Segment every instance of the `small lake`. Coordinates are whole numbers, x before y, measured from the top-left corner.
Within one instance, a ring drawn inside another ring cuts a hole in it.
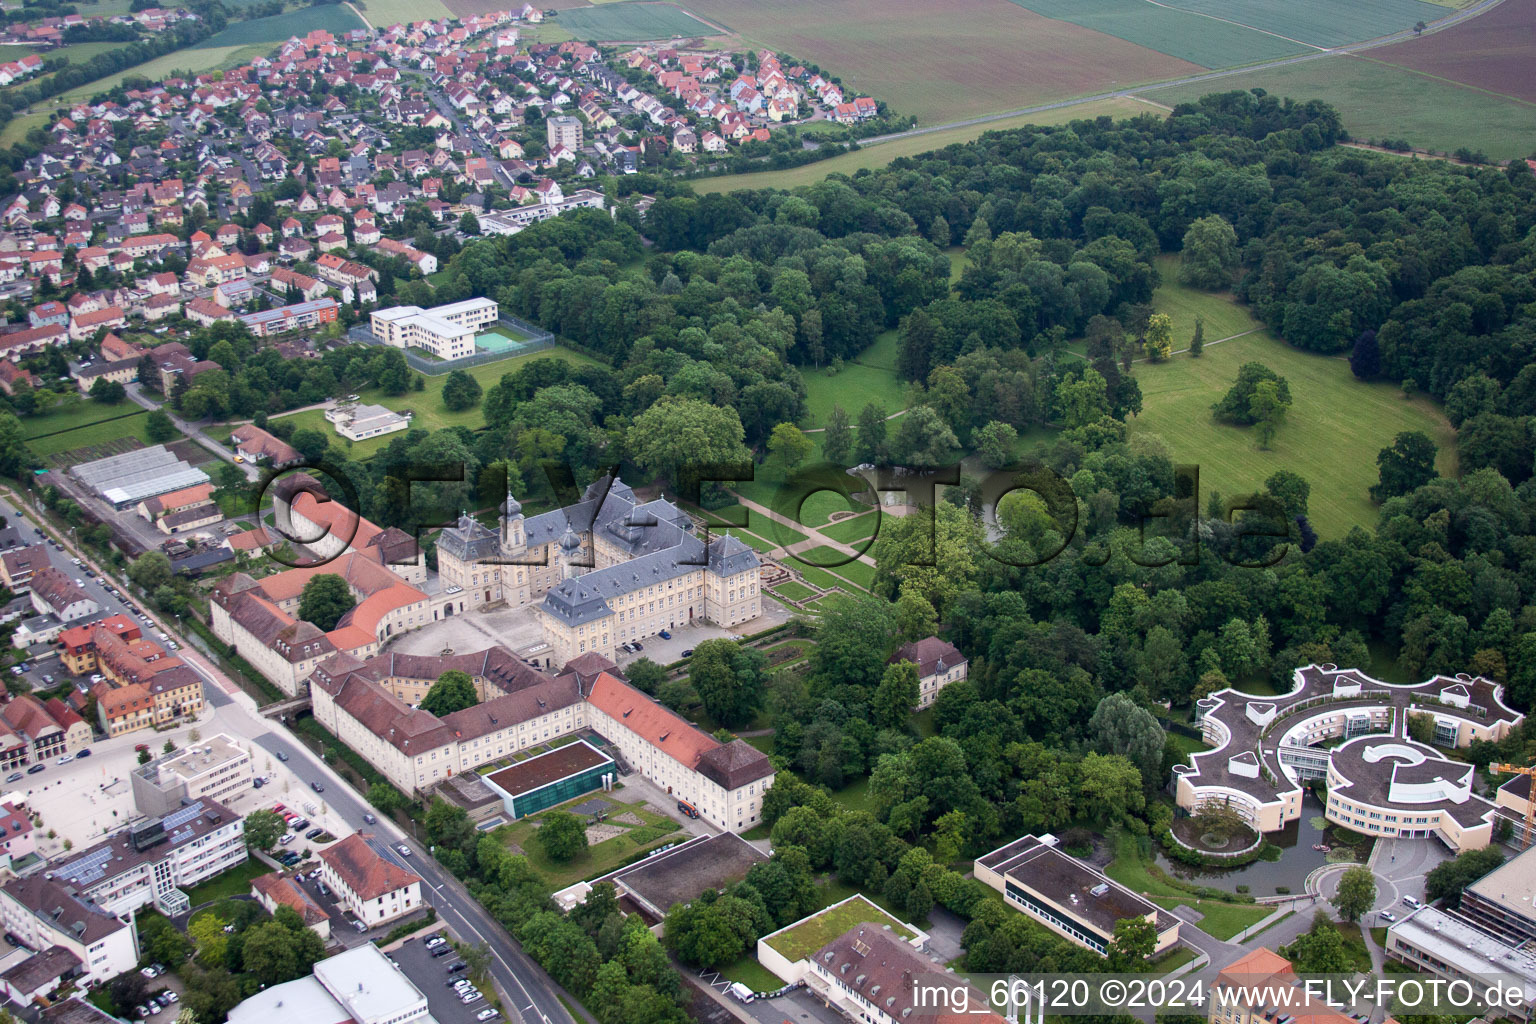
[[[1266,834],[1265,840],[1283,850],[1278,862],[1261,860],[1236,868],[1195,867],[1168,858],[1160,848],[1157,852],[1156,863],[1172,877],[1193,883],[1235,891],[1238,885],[1247,885],[1252,896],[1274,896],[1280,886],[1288,888],[1293,895],[1304,893],[1305,880],[1311,872],[1328,863],[1327,854],[1312,847],[1317,844],[1327,844],[1323,804],[1309,792],[1304,795],[1301,816],[1279,831]]]

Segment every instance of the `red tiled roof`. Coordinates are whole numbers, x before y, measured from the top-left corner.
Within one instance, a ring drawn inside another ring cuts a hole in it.
[[[341,881],[361,900],[372,900],[419,882],[419,876],[395,865],[381,857],[369,847],[360,834],[354,833],[320,853],[321,860],[331,867]]]

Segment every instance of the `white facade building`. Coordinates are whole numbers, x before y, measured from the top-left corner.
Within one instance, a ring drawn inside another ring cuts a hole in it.
[[[476,298],[424,309],[418,306],[396,306],[376,311],[370,316],[370,330],[380,341],[397,348],[419,348],[445,360],[460,358],[475,353],[475,338],[481,329],[495,322],[500,314],[496,301],[485,298]]]

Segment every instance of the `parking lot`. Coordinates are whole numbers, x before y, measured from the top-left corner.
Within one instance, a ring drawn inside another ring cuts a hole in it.
[[[463,1004],[451,985],[452,980],[459,978],[462,974],[451,974],[446,967],[460,961],[454,953],[434,958],[425,943],[430,936],[417,936],[403,942],[393,950],[386,950],[403,972],[428,998],[430,1015],[440,1024],[485,1024],[503,1021],[500,1013],[484,1022],[477,1018],[491,1005],[485,997],[467,1005]],[[447,935],[441,929],[432,934]]]

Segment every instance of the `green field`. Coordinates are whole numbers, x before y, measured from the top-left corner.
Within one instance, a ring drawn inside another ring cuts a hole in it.
[[[766,939],[769,946],[783,955],[792,963],[815,951],[859,924],[872,924],[883,928],[888,926],[892,933],[904,939],[910,939],[913,934],[905,925],[860,895],[853,899],[840,904]]]
[[[147,433],[147,411],[141,411],[137,414],[124,418],[95,423],[27,442],[27,447],[39,456],[44,458],[74,449],[126,438],[135,438],[146,444],[150,443]]]
[[[868,590],[871,586],[876,572],[875,567],[860,561],[851,561],[836,567],[832,571],[862,589]]]
[[[34,47],[18,44],[5,44],[0,46],[0,61],[10,61],[19,59],[37,52]]]
[[[270,43],[255,44],[179,50],[124,70],[118,74],[87,83],[54,98],[48,102],[55,107],[69,105],[115,88],[129,77],[141,77],[156,83],[177,72],[193,74],[238,66],[265,54],[272,49]]]
[[[398,23],[410,23],[422,20],[433,20],[452,16],[441,0],[354,0],[354,6],[361,10],[366,19],[377,29],[382,29]]]
[[[1248,309],[1224,293],[1210,293],[1179,284],[1179,256],[1165,254],[1158,257],[1157,265],[1162,281],[1153,298],[1157,311],[1172,316],[1174,350],[1186,349],[1193,334],[1197,317],[1204,317],[1204,339],[1207,344],[1260,328],[1264,325],[1250,314]]]
[[[277,43],[294,36],[302,37],[311,31],[320,30],[329,31],[339,37],[350,31],[366,27],[345,4],[328,4],[291,11],[275,16],[231,23],[228,27],[197,44],[195,49],[208,49],[244,46],[259,43]],[[418,13],[417,20],[428,15]]]
[[[596,7],[570,9],[559,13],[553,23],[579,39],[601,42],[612,41],[634,41],[715,35],[715,29],[672,4],[631,1],[611,3]]]
[[[1151,99],[1171,104],[1193,100],[1210,92],[1263,88],[1274,94],[1299,100],[1321,98],[1337,108],[1349,133],[1357,140],[1403,138],[1420,150],[1451,151],[1463,146],[1482,151],[1495,160],[1523,159],[1536,149],[1536,106],[1434,78],[1360,56],[1336,56],[1184,86],[1147,89]]]
[[[802,601],[815,596],[816,592],[803,585],[791,580],[775,585],[771,589],[776,595],[792,601]]]
[[[186,891],[193,907],[209,902],[238,895],[249,895],[250,881],[272,870],[254,856],[244,862]]]
[[[691,183],[697,192],[735,191],[740,189],[789,188],[816,183],[832,173],[851,175],[859,170],[880,168],[901,157],[908,157],[975,140],[986,132],[1019,128],[1028,125],[1055,125],[1102,116],[1131,117],[1145,113],[1166,113],[1156,105],[1129,98],[1117,98],[1080,104],[1031,114],[994,120],[983,123],[933,131],[866,146],[854,151],[795,168],[700,179]]]
[[[853,544],[875,535],[879,525],[879,513],[869,513],[823,527],[821,531],[824,535],[843,543]]]
[[[1356,525],[1373,530],[1378,516],[1366,490],[1378,480],[1375,456],[1399,431],[1419,430],[1431,437],[1440,448],[1439,467],[1445,475],[1455,472],[1454,431],[1442,414],[1427,398],[1405,399],[1397,385],[1356,381],[1344,359],[1302,352],[1264,331],[1208,349],[1200,359],[1181,354],[1162,364],[1138,364],[1134,372],[1144,395],[1144,411],[1130,421],[1131,432],[1159,435],[1176,462],[1199,465],[1202,499],[1214,489],[1229,497],[1261,489],[1265,479],[1281,468],[1297,472],[1311,484],[1309,518],[1323,538],[1340,538]],[[1269,451],[1258,450],[1254,430],[1215,423],[1209,410],[1234,381],[1240,364],[1259,360],[1287,379],[1294,402]]]
[[[1310,50],[1310,46],[1226,21],[1135,0],[1011,0],[1018,5],[1043,16],[1079,25],[1210,69],[1223,68],[1279,58]],[[1412,27],[1412,20],[1400,27]]]
[[[1161,897],[1153,896],[1151,900],[1166,910],[1183,905],[1205,916],[1194,926],[1216,939],[1226,941],[1275,912],[1275,908],[1267,906],[1235,904],[1189,898]]]
[[[464,426],[474,429],[485,425],[480,406],[460,412],[450,412],[442,403],[442,390],[450,375],[427,376],[425,391],[390,397],[377,388],[360,391],[360,402],[379,404],[396,411],[412,410],[415,414],[412,428],[436,430],[452,426]],[[524,356],[517,356],[472,368],[467,371],[486,390],[499,382],[502,376],[513,371],[525,361],[538,358],[552,358],[575,364],[595,364],[591,357],[557,346]],[[323,410],[314,409],[273,418],[293,423],[296,429],[309,428],[320,430],[328,436],[334,436],[334,427],[324,419]],[[387,435],[355,443],[350,450],[354,458],[367,458],[386,446],[396,435]],[[337,436],[336,444],[345,443]]]
[[[595,877],[617,868],[642,851],[664,844],[680,826],[669,818],[651,811],[642,802],[626,803],[610,793],[602,796],[617,808],[608,821],[627,830],[622,834],[589,847],[569,863],[557,863],[550,860],[534,837],[537,816],[522,819],[513,824],[497,829],[495,834],[505,843],[521,849],[531,864],[556,891],[585,878]],[[645,824],[632,827],[611,819],[625,811],[637,815]],[[554,809],[568,811],[571,805],[589,799],[584,796]]]
[[[140,407],[126,401],[111,405],[105,405],[77,397],[71,397],[59,402],[44,413],[21,418],[24,439],[31,439],[131,414],[140,411]]]
[[[1380,0],[1343,4],[1328,0],[1292,0],[1281,5],[1269,0],[1159,0],[1165,6],[1196,14],[1225,19],[1259,30],[1320,46],[1331,47],[1373,38],[1410,28],[1418,21],[1431,22],[1447,15],[1445,9],[1419,0]]]

